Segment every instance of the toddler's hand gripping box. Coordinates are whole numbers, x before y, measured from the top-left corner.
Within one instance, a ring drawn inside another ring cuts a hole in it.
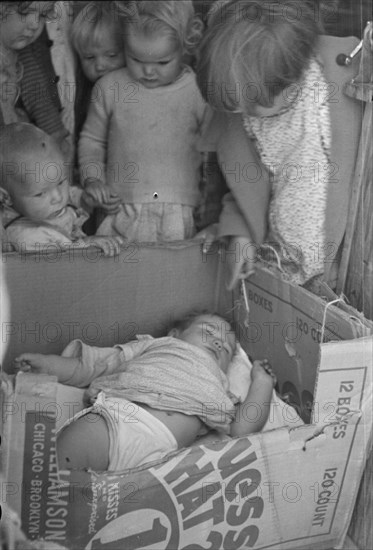
[[[55,430],[65,416],[70,416],[81,407],[82,391],[57,384],[54,377],[20,373],[14,382],[6,379],[3,384],[3,415],[6,481],[3,485],[3,498],[20,516],[23,529],[29,539],[41,538],[59,543],[71,549],[126,549],[176,550],[262,548],[305,549],[341,548],[348,527],[371,439],[372,427],[372,382],[373,340],[371,335],[353,339],[332,341],[318,345],[313,360],[307,359],[309,370],[315,366],[316,384],[312,423],[293,429],[283,428],[242,438],[204,443],[178,452],[168,459],[139,469],[117,473],[71,472],[57,470]],[[307,372],[304,376],[298,371],[299,392],[311,389]],[[341,331],[352,321],[342,312],[334,311]],[[285,371],[283,378],[276,367],[281,385],[290,378],[296,386],[297,378]],[[196,289],[197,305],[211,307],[211,295],[201,300]],[[161,253],[167,264],[176,252],[164,249]],[[297,368],[303,368],[301,347],[296,348]],[[209,268],[200,261],[201,277],[210,277]],[[319,299],[302,290],[305,299],[318,304]],[[251,354],[256,351],[251,342],[241,341]],[[138,292],[139,279],[135,275],[131,283]],[[289,290],[287,283],[277,285],[286,294]],[[278,348],[278,357],[283,353],[281,347],[290,343],[283,341]],[[189,293],[188,309],[196,302]],[[227,302],[222,302],[218,307],[223,313]],[[105,272],[105,262],[100,262],[98,268]],[[231,306],[236,304],[236,296],[230,296]],[[266,273],[257,275],[263,283]],[[107,285],[112,293],[113,280]],[[198,259],[197,247],[192,253]],[[125,300],[118,295],[123,308]],[[215,281],[216,264],[212,270]],[[278,300],[286,301],[282,293]],[[101,291],[99,303],[104,299]],[[74,319],[66,316],[65,322]]]

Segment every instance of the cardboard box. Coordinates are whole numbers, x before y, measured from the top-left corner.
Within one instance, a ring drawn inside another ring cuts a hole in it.
[[[122,251],[121,255],[111,258],[104,258],[98,249],[74,250],[62,252],[51,245],[44,253],[24,254],[3,254],[2,263],[4,276],[11,299],[7,318],[2,318],[2,342],[6,347],[2,363],[8,372],[14,358],[23,351],[47,353],[58,353],[74,338],[81,338],[88,344],[106,346],[132,339],[136,333],[148,333],[159,337],[173,321],[194,308],[229,310],[232,306],[232,297],[224,291],[218,272],[219,258],[218,254],[206,256],[201,253],[201,243],[194,241],[182,241],[163,246],[159,244],[141,246],[130,242]]]
[[[315,394],[312,423],[295,429],[283,428],[243,438],[203,443],[176,453],[168,460],[116,474],[85,472],[57,472],[55,430],[64,415],[70,415],[81,406],[81,391],[58,385],[54,377],[26,374],[19,374],[14,383],[3,384],[3,416],[6,477],[3,498],[21,517],[23,528],[29,539],[43,538],[73,549],[133,549],[174,550],[262,548],[317,549],[341,548],[348,527],[372,435],[372,398],[373,336],[343,339],[343,331],[340,339],[316,345],[314,358],[302,354],[309,346],[295,348],[299,357],[297,378],[289,378],[294,369],[288,365],[282,380],[300,381],[299,392],[306,388]],[[105,322],[100,341],[110,346],[113,339],[107,319],[132,321],[139,327],[145,326],[151,307],[148,302],[150,289],[156,293],[158,279],[164,295],[155,294],[154,325],[159,328],[170,318],[167,278],[174,280],[170,266],[185,277],[172,284],[189,292],[187,303],[176,303],[180,313],[195,306],[213,308],[220,312],[237,311],[236,296],[225,295],[221,287],[219,259],[211,257],[206,264],[196,246],[184,249],[161,249],[155,257],[153,248],[140,251],[144,268],[151,265],[146,280],[139,277],[138,265],[111,270],[106,259],[96,263],[95,270],[87,270],[83,257],[71,264],[65,260],[41,280],[34,278],[32,297],[26,292],[13,303],[14,323],[18,322],[23,308],[26,312],[38,309],[38,322],[45,327],[50,322],[83,324],[100,313]],[[65,280],[80,289],[83,308],[81,321],[69,295],[59,309],[52,303],[40,305],[40,296]],[[28,342],[19,344],[19,331],[13,331],[10,355],[29,349]],[[12,284],[22,265],[17,258],[7,260]],[[271,360],[280,376],[282,368],[276,360],[284,353],[277,341]],[[237,332],[246,335],[242,305],[239,310]],[[335,308],[338,328],[346,323],[344,312]],[[300,289],[305,301],[318,303],[319,299]],[[133,293],[138,298],[131,316],[125,306],[132,301]],[[271,281],[286,293],[292,293],[287,283]],[[263,349],[250,349],[250,353],[268,352],[268,342],[262,341]],[[189,274],[195,278],[195,290],[190,290]],[[125,292],[120,292],[124,276],[127,282]],[[268,317],[268,323],[281,322],[274,317]],[[80,273],[80,281],[74,281],[73,274]],[[61,338],[58,348],[68,343]],[[98,301],[87,300],[94,293]],[[250,319],[256,321],[251,308]],[[37,264],[31,263],[31,274]]]
[[[245,287],[239,298],[241,303],[238,314],[240,321],[240,341],[249,355],[255,358],[268,358],[278,378],[278,391],[294,405],[304,420],[309,423],[314,402],[314,394],[320,351],[320,343],[349,340],[365,336],[373,333],[373,323],[343,301],[334,303],[306,291],[301,287],[283,281],[280,275],[273,270],[263,266],[245,282]],[[241,295],[244,289],[245,297]]]

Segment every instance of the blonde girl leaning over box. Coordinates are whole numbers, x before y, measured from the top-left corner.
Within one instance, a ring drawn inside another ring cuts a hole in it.
[[[340,38],[323,35],[317,12],[310,2],[232,0],[221,5],[217,3],[211,16],[201,48],[197,78],[206,98],[218,111],[205,138],[204,149],[208,146],[215,151],[231,192],[225,198],[218,234],[236,254],[228,254],[228,287],[233,288],[238,280],[253,269],[261,245],[267,242],[274,248],[289,279],[298,284],[310,284],[322,276],[332,287],[335,279],[339,253],[346,225],[351,181],[361,126],[362,105],[343,94],[344,85],[357,73],[355,63],[348,67],[337,65],[337,54],[351,52],[358,42],[355,38]]]

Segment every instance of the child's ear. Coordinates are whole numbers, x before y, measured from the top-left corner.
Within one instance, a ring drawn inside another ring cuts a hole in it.
[[[0,205],[10,206],[12,205],[12,201],[8,191],[1,187],[0,188]]]

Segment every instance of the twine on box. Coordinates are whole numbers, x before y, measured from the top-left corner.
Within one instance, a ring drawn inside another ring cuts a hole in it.
[[[327,303],[324,310],[322,323],[321,332],[321,338],[320,340],[322,344],[324,341],[325,328],[327,311],[330,306],[337,303],[345,303],[344,297],[341,296],[341,297]]]

